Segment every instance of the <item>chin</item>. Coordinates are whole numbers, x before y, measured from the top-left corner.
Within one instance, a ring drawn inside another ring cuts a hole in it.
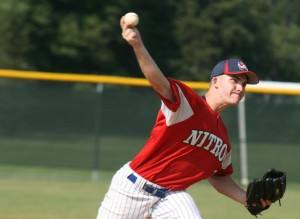
[[[232,99],[229,103],[229,105],[233,106],[238,105],[241,100],[242,99]]]

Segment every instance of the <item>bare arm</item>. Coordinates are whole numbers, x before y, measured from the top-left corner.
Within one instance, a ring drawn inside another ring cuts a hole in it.
[[[240,203],[245,206],[247,206],[246,197],[246,193],[241,187],[237,185],[231,177],[232,176],[226,176],[214,175],[209,178],[208,179],[209,183],[219,192],[224,195]],[[269,200],[265,200],[261,199],[260,200],[264,209],[267,205],[271,205],[271,203]]]
[[[209,178],[208,179],[209,183],[219,192],[236,201],[246,206],[246,192],[234,182],[231,176],[226,176],[214,175]]]
[[[149,53],[144,45],[139,32],[135,27],[129,27],[124,21],[124,17],[121,17],[120,23],[122,30],[122,35],[125,40],[131,45],[134,51],[141,69],[145,77],[149,82],[153,88],[155,90],[162,96],[166,99],[170,101],[174,101],[175,97],[172,90],[169,82],[163,74]]]

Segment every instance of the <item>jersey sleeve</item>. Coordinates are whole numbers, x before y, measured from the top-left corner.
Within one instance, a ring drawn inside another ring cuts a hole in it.
[[[226,156],[225,160],[222,163],[222,167],[219,171],[218,170],[216,174],[219,175],[231,175],[233,172],[233,168],[231,158],[231,151],[229,151]]]
[[[194,114],[194,110],[193,110],[191,105],[188,100],[190,93],[189,93],[191,89],[186,87],[181,83],[173,79],[169,79],[171,87],[175,96],[176,101],[172,102],[164,98],[158,93],[162,101],[161,110],[161,111],[165,117],[165,121],[167,126],[170,126],[176,124],[185,120],[189,118]]]
[[[233,168],[231,163],[225,170],[222,169],[217,172],[216,175],[223,175],[221,176],[231,175],[233,172]]]
[[[175,101],[173,102],[170,101],[166,99],[157,92],[156,92],[157,94],[160,98],[165,106],[169,109],[174,112],[179,108],[181,101],[180,97],[179,88],[176,82],[176,80],[168,78],[167,78],[171,86],[173,93],[175,97]]]

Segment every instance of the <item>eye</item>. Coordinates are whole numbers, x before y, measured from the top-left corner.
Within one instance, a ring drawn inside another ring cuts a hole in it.
[[[243,86],[245,88],[247,84],[247,82],[237,77],[233,77],[231,78],[234,84],[239,84]]]
[[[238,83],[238,79],[234,77],[232,77],[232,81],[235,83]]]

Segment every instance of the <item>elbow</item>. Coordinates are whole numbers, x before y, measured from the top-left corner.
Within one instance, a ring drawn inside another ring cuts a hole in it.
[[[222,187],[216,184],[212,184],[213,187],[218,193],[223,194],[224,194],[223,190],[220,188]]]
[[[224,186],[223,182],[220,177],[222,176],[211,176],[208,180],[209,182],[215,190],[219,193],[224,195],[225,194],[224,190]]]
[[[158,93],[164,98],[167,100],[172,101],[170,102],[175,102],[176,100],[176,98],[170,85],[169,84],[165,85],[167,84],[155,84],[157,85],[152,85],[153,89]]]

